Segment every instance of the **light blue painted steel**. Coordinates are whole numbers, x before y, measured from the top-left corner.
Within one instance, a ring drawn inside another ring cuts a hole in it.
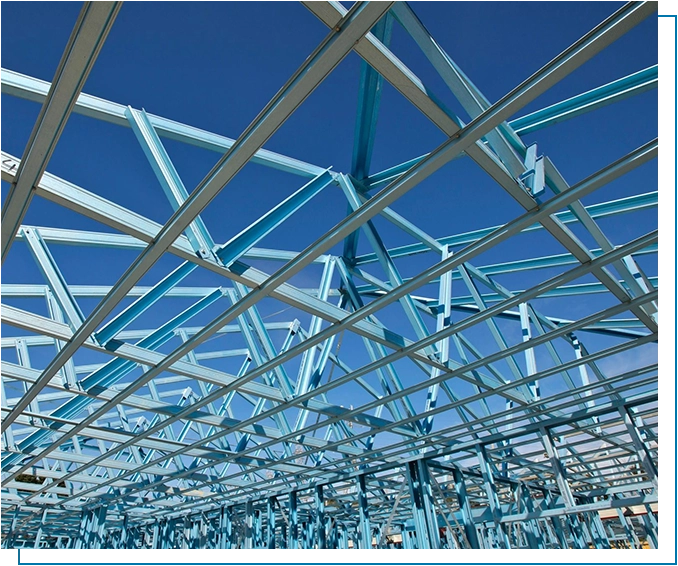
[[[524,303],[519,304],[519,311],[521,323],[523,342],[529,343],[532,338],[532,334],[530,324],[530,319],[528,309],[528,305]],[[532,375],[538,373],[535,354],[533,348],[527,348],[525,351],[525,358],[527,370],[527,375]],[[530,390],[534,401],[538,401],[540,397],[539,383],[536,381],[529,385]]]
[[[172,207],[175,211],[188,199],[189,195],[183,183],[170,158],[155,131],[145,111],[138,111],[128,106],[125,111],[125,115],[131,126],[146,156]],[[186,229],[185,233],[189,241],[198,255],[204,259],[210,258],[215,245],[201,217],[197,216]]]
[[[138,346],[152,350],[159,347],[172,337],[175,329],[219,299],[223,296],[221,290],[216,290],[211,293],[166,323],[144,339],[139,342]],[[118,382],[136,368],[135,362],[126,361],[118,358],[112,361],[80,382],[79,386],[86,391],[94,388],[109,387]],[[93,401],[90,397],[78,397],[68,402],[54,411],[54,416],[61,418],[70,418],[75,416]],[[49,429],[38,431],[23,441],[20,445],[20,450],[29,450],[53,433]],[[3,458],[3,466],[10,465],[20,458],[21,454],[11,454]],[[55,423],[53,429],[58,430],[61,426]]]
[[[168,356],[121,340],[147,339],[148,332],[123,330],[132,315],[107,337],[109,350],[94,342],[83,344],[96,353],[114,353],[118,362],[141,364],[143,374],[123,391],[97,385],[87,390],[89,415],[81,419],[41,414],[40,408],[87,397],[84,391],[69,391],[73,380],[51,380],[30,366],[29,347],[65,343],[68,350],[80,337],[59,320],[60,309],[46,287],[6,288],[14,296],[46,297],[51,317],[47,318],[3,304],[3,322],[43,336],[3,339],[3,347],[15,347],[21,365],[3,364],[3,376],[13,388],[8,398],[3,380],[4,415],[11,416],[23,402],[14,381],[19,380],[33,398],[3,435],[3,450],[13,458],[24,458],[3,477],[16,511],[8,536],[16,546],[35,546],[64,533],[75,545],[78,516],[67,510],[85,500],[87,540],[79,545],[158,546],[162,524],[162,546],[215,546],[213,521],[220,532],[219,545],[224,547],[224,500],[249,517],[248,531],[232,537],[232,546],[262,546],[260,505],[266,498],[287,496],[290,520],[294,509],[294,542],[290,546],[324,546],[321,513],[332,515],[329,540],[347,546],[348,528],[355,547],[371,547],[372,532],[362,524],[367,518],[367,481],[371,488],[370,515],[382,546],[383,503],[406,479],[403,464],[419,486],[414,522],[402,526],[403,546],[435,547],[439,527],[447,530],[448,543],[466,505],[470,524],[478,523],[484,546],[540,546],[543,534],[552,546],[568,547],[559,520],[564,517],[574,546],[605,545],[607,534],[597,518],[598,510],[656,502],[656,494],[635,497],[628,492],[652,489],[651,473],[629,488],[604,484],[605,468],[589,465],[577,442],[567,447],[568,475],[563,472],[565,457],[541,426],[572,427],[580,434],[610,440],[609,461],[632,454],[628,441],[600,429],[597,418],[620,411],[638,411],[632,428],[641,442],[657,439],[650,409],[639,408],[656,402],[656,365],[611,376],[602,372],[600,361],[650,346],[658,337],[650,308],[657,295],[653,280],[642,272],[630,254],[655,251],[656,231],[614,250],[578,199],[656,155],[656,143],[649,144],[572,188],[555,178],[556,197],[536,208],[536,203],[503,168],[500,160],[517,171],[543,163],[553,186],[555,169],[546,157],[539,161],[504,122],[478,133],[514,103],[507,98],[493,107],[432,39],[424,36],[413,18],[420,42],[442,73],[452,77],[457,96],[475,105],[475,122],[466,127],[446,113],[415,76],[373,35],[359,39],[351,46],[449,136],[482,135],[464,150],[530,213],[498,228],[450,237],[471,245],[438,263],[407,281],[399,276],[392,259],[425,250],[442,251],[442,245],[385,205],[435,170],[443,158],[427,157],[384,191],[370,198],[358,179],[348,191],[355,213],[301,254],[264,250],[260,257],[291,261],[271,277],[236,260],[228,269],[209,258],[197,256],[189,238],[179,236],[169,249],[187,262],[234,281],[235,290],[165,287],[128,289],[135,296],[156,293],[158,298],[202,296],[209,292],[229,294],[235,305],[203,328],[188,329],[182,323],[172,331],[184,342]],[[46,174],[38,193],[125,233],[110,244],[135,249],[163,235],[162,227]],[[477,450],[481,472],[465,470],[467,477],[483,481],[486,492],[472,490],[481,507],[471,510],[462,475],[460,511],[446,514],[430,488],[437,485],[427,469],[437,458],[464,459]],[[544,227],[570,252],[566,255],[474,267],[468,261],[518,233]],[[318,254],[368,224],[389,277],[387,282],[338,258]],[[527,302],[540,298],[604,291],[619,302],[574,322],[546,316]],[[288,334],[277,352],[257,308],[269,295],[312,316],[307,332],[298,320],[279,327]],[[578,267],[522,291],[511,292],[490,278],[496,274],[572,264]],[[390,303],[408,297],[412,314],[421,322],[416,343],[394,333],[377,318]],[[609,325],[626,309],[635,317],[612,327],[625,342],[590,354],[571,333],[591,327]],[[389,253],[369,220],[378,213],[421,243]],[[534,443],[535,435],[544,441],[549,461],[532,460],[519,449],[507,454],[504,469],[518,478],[499,476],[490,465],[508,440],[520,449]],[[580,43],[597,42],[619,23],[625,31],[647,14],[634,3],[618,12]],[[359,334],[372,362],[352,370],[352,358],[340,353],[344,329]],[[318,260],[327,267],[318,290],[300,290],[285,282]],[[571,208],[561,218],[582,223],[602,248],[592,251],[582,246],[553,214],[565,205]],[[491,324],[500,350],[485,356],[465,335],[484,323]],[[216,351],[210,337],[234,338],[224,325],[237,319],[249,348]],[[60,438],[17,455],[12,437],[59,430]],[[49,232],[50,242],[105,246],[105,234]],[[529,338],[509,348],[493,319],[520,320]],[[45,458],[56,462],[38,472],[52,479],[20,496],[21,476]],[[428,429],[423,429],[410,398],[441,388],[450,401],[437,406],[435,394],[426,404]],[[567,387],[536,405],[531,380],[562,379]],[[330,398],[355,385],[369,394],[356,409],[330,404]],[[600,216],[649,207],[653,197],[600,204]],[[317,3],[308,7],[332,28],[345,11],[339,4]],[[247,358],[236,376],[211,368],[235,353],[255,357],[253,370]],[[45,525],[40,513],[57,497],[64,511],[59,528]],[[553,477],[560,492],[573,498],[568,482],[580,482],[592,497],[555,502]],[[91,512],[104,499],[110,511],[111,535],[103,539],[102,522]],[[458,277],[473,289],[470,297],[451,298],[446,288]],[[538,373],[533,349],[544,344],[554,362]],[[413,296],[416,289],[433,282],[440,285],[438,300]],[[554,345],[563,339],[575,348],[575,360],[564,363]],[[597,378],[575,386],[568,372],[588,368]],[[547,479],[545,487],[520,483],[523,469]],[[406,388],[395,369],[404,359],[412,360],[416,374],[405,373]],[[345,490],[357,481],[365,513],[355,518],[355,492]],[[569,289],[566,283],[593,273],[599,282]],[[328,360],[343,374],[319,385]],[[490,412],[487,400],[506,398],[510,410]],[[506,383],[498,363],[506,359],[513,368],[514,383]],[[82,288],[85,297],[117,293],[116,288]],[[339,266],[342,288],[332,290],[330,264]],[[436,317],[436,332],[429,334],[418,311]],[[525,378],[510,359],[525,354],[528,370]],[[180,125],[177,130],[200,145],[206,138]],[[296,384],[286,376],[295,358],[301,362]],[[3,179],[12,182],[13,161],[2,162]],[[457,394],[458,379],[467,380],[473,394]],[[88,363],[76,371],[103,372],[106,366]],[[305,416],[292,430],[284,420],[294,414]],[[472,314],[451,326],[452,310]],[[431,427],[433,416],[449,413],[434,433]],[[649,515],[648,537],[656,536],[656,517]],[[522,535],[507,526],[519,521],[527,526]],[[524,505],[499,504],[499,493]],[[621,333],[627,322],[647,331]],[[623,280],[612,279],[606,266],[616,267]],[[56,391],[34,395],[42,382]],[[457,353],[449,359],[448,339],[453,339]],[[370,383],[375,371],[384,393]],[[154,493],[152,516],[145,497]],[[422,353],[439,345],[440,356]],[[162,130],[145,116],[146,128]],[[411,16],[410,8],[397,7],[396,12]],[[508,142],[521,157],[517,166]],[[363,279],[368,285],[357,287],[352,277]],[[476,281],[491,291],[480,294]],[[653,464],[654,450],[643,456]],[[381,417],[386,408],[394,420]],[[328,301],[340,294],[338,306]],[[166,369],[175,375],[158,378]],[[317,422],[306,423],[313,411]],[[263,424],[272,418],[278,427]]]
[[[267,499],[266,544],[266,548],[273,549],[276,547],[276,515],[275,511],[276,501],[276,497],[270,497]]]
[[[464,479],[464,473],[456,467],[452,469],[452,473],[454,480],[454,489],[456,493],[459,504],[459,510],[466,539],[472,550],[480,550],[480,542],[478,538],[478,534],[473,517],[473,513],[466,489],[466,483]]]
[[[601,106],[656,88],[658,83],[658,67],[655,65],[608,84],[589,91],[511,121],[507,123],[515,133],[524,135],[590,111]],[[369,176],[365,181],[371,188],[392,180],[406,171],[424,159],[426,154],[416,158],[380,172]],[[461,72],[455,64],[456,71]]]
[[[296,395],[303,394],[316,385],[319,381],[328,358],[333,342],[332,338],[324,344],[320,359],[315,363],[316,348],[306,351],[301,361],[299,373],[294,393]],[[335,261],[331,259],[326,262],[318,289],[318,297],[326,301],[328,298],[335,266]],[[320,330],[322,322],[322,318],[314,316],[311,320],[307,337],[317,334]],[[304,427],[309,414],[307,410],[301,410],[298,416],[294,428],[295,430],[299,430]]]
[[[43,373],[42,377],[5,418],[0,425],[2,432],[13,422],[20,413],[75,352],[132,287],[136,284],[194,219],[252,157],[261,146],[285,121],[301,103],[348,53],[356,40],[366,33],[390,7],[390,2],[356,4],[346,16],[339,32],[331,33],[328,37],[306,61],[218,163],[181,206],[113,288],[109,295],[96,307],[70,341],[52,361]]]
[[[119,333],[161,299],[173,288],[194,271],[197,265],[188,262],[184,262],[143,295],[124,310],[99,330],[95,335],[97,339],[100,343],[105,344],[111,340]]]
[[[49,288],[45,288],[45,297],[50,318],[58,322],[65,322],[63,311],[59,305],[54,294]],[[77,372],[73,360],[69,360],[63,369],[63,380],[64,384],[71,388],[75,387],[77,382]],[[64,342],[57,340],[53,341],[57,352],[64,346]],[[0,293],[4,293],[1,289]]]
[[[524,527],[526,532],[527,542],[527,547],[535,549],[541,549],[545,548],[543,537],[540,528],[539,521],[535,520],[525,521]],[[527,486],[522,481],[518,487],[518,498],[526,512],[533,513],[535,510],[533,499]]]
[[[78,95],[83,87],[121,7],[123,2],[85,2],[70,36],[41,110],[27,144],[20,164],[16,172],[16,180],[12,185],[2,207],[2,263],[6,259],[15,235],[19,229],[35,191],[34,187],[41,177],[45,170],[68,119]]]
[[[451,307],[450,302],[452,295],[452,272],[448,271],[440,276],[439,290],[436,319],[436,332],[440,332],[447,326],[451,325]],[[425,408],[426,413],[436,406],[439,385],[434,385],[428,390]],[[440,360],[443,364],[447,364],[449,360],[449,338],[445,338],[437,344]],[[428,416],[424,422],[424,432],[427,434],[431,432],[433,424],[433,418]],[[441,256],[441,261],[445,261],[450,255],[450,251],[448,246],[444,246]],[[438,368],[431,369],[431,377],[434,378],[439,376],[441,372]]]
[[[619,256],[624,254],[628,252],[628,248],[624,247],[621,247],[621,248],[615,251],[616,252],[611,252],[606,255],[610,256],[610,258]],[[646,240],[642,239],[636,244],[638,245],[642,245],[646,242],[644,241]],[[571,273],[576,274],[578,270],[574,269]],[[637,340],[638,343],[642,342],[642,340]],[[410,390],[414,389],[412,387],[411,386]],[[365,406],[366,407],[370,406],[369,405],[369,404]],[[457,329],[461,329],[458,326]],[[608,259],[607,257],[604,259]],[[416,391],[416,387],[414,388]]]
[[[481,474],[483,478],[483,487],[486,493],[494,527],[495,535],[498,544],[500,548],[510,548],[510,543],[502,520],[503,514],[501,506],[498,499],[496,485],[488,456],[484,444],[477,448],[476,453]]]
[[[225,266],[229,267],[263,238],[317,195],[325,188],[333,183],[334,179],[332,174],[328,169],[284,200],[247,228],[231,239],[217,250],[216,254]]]
[[[403,285],[403,280],[388,253],[372,222],[369,220],[362,226],[367,238],[378,257],[382,267],[387,274],[391,284],[394,288]],[[420,339],[428,336],[428,332],[416,308],[412,299],[408,294],[399,299],[403,309],[415,332],[416,336]],[[339,175],[338,181],[349,203],[354,212],[360,208],[360,200],[355,189],[346,175]],[[429,356],[437,356],[437,349],[433,346],[425,350]]]
[[[532,196],[536,198],[544,194],[545,188],[544,160],[543,156],[537,156],[537,145],[533,144],[527,147],[525,161],[525,165],[526,171],[520,175],[519,179],[523,182]]]
[[[149,121],[161,137],[177,141],[223,154],[230,149],[235,142],[234,139],[209,132],[152,114],[148,114]],[[125,115],[126,106],[86,94],[80,93],[72,112],[121,126],[131,127]],[[50,83],[3,68],[1,72],[2,92],[40,103],[44,102],[50,87]],[[251,162],[256,163],[299,176],[312,178],[322,173],[323,168],[261,148],[253,157]]]
[[[408,462],[407,475],[410,490],[411,504],[416,537],[418,542],[418,549],[440,549],[440,541],[438,528],[433,501],[433,497],[428,469],[424,460],[419,460]]]
[[[108,218],[108,215],[105,216],[101,218]],[[120,214],[120,212],[116,212],[116,214]],[[287,295],[288,297],[291,295]],[[631,158],[631,156],[628,157]],[[306,300],[308,300],[307,298]]]
[[[637,456],[642,466],[650,481],[656,486],[658,485],[658,471],[651,454],[646,444],[638,431],[631,412],[628,407],[620,408],[620,413],[624,422],[625,427],[629,434],[636,451]]]
[[[619,101],[634,95],[656,88],[658,83],[658,66],[655,65],[591,90],[508,122],[517,134],[523,135],[534,132],[540,129],[580,115],[613,102]]]
[[[363,61],[361,64],[359,94],[355,128],[351,174],[355,178],[360,180],[368,176],[375,136],[383,82],[383,78],[376,71]],[[393,22],[393,18],[389,12],[376,25],[371,32],[380,42],[387,46],[390,44]]]
[[[642,272],[631,256],[615,263],[614,266],[625,282],[632,296],[638,296],[647,291],[647,279],[642,278]],[[590,218],[583,206],[578,202],[574,202],[569,205],[570,210],[586,228],[591,234],[602,250],[607,251],[613,249],[613,245],[594,220]],[[557,194],[566,189],[568,184],[549,159],[545,158],[545,169],[551,189]],[[649,328],[656,323],[657,304],[650,303],[642,307],[642,312],[647,314],[653,322],[647,327]],[[634,273],[640,276],[635,278]]]
[[[364,475],[359,475],[357,479],[357,490],[359,517],[358,528],[358,541],[360,549],[372,549],[372,535],[370,523],[370,517],[368,505],[368,498],[365,477]]]
[[[364,61],[362,61],[360,79],[358,103],[358,111],[356,116],[351,173],[353,178],[361,180],[367,177],[371,161],[383,84],[383,77]],[[393,23],[393,18],[389,12],[381,19],[373,29],[372,33],[379,41],[388,46],[390,42]],[[355,231],[348,235],[344,243],[343,258],[348,264],[352,264],[356,254],[359,232]],[[352,213],[352,208],[348,206],[348,213]]]
[[[323,491],[323,486],[320,485],[315,487],[315,500],[314,502],[316,519],[315,526],[315,531],[317,534],[318,546],[318,550],[327,550],[327,523],[325,515],[325,499]]]
[[[609,202],[591,205],[585,208],[593,219],[603,218],[613,215],[626,213],[644,209],[656,207],[658,203],[658,192],[651,192]],[[498,228],[494,227],[437,239],[439,245],[459,246],[475,242]],[[390,249],[389,253],[392,258],[396,258],[428,251],[429,247],[419,244],[411,244]],[[568,211],[554,213],[557,219],[565,224],[577,221],[575,215]],[[377,261],[376,254],[365,254],[356,258],[356,265]],[[544,229],[539,223],[525,229],[524,232]]]
[[[298,517],[297,506],[298,500],[296,491],[290,491],[288,500],[289,518],[289,523],[290,527],[289,532],[289,537],[286,548],[295,549],[299,548],[298,541]]]
[[[433,39],[430,34],[408,4],[403,2],[395,5],[393,11],[397,19],[415,41],[469,115],[473,120],[490,106],[489,101],[484,97],[446,53]],[[489,145],[496,154],[513,177],[517,177],[522,174],[525,169],[521,161],[505,138],[503,132],[499,129],[487,132],[485,138]]]
[[[253,541],[254,533],[254,528],[253,524],[254,518],[254,513],[252,501],[248,500],[246,504],[245,517],[244,549],[251,549],[256,548]]]
[[[47,282],[49,287],[61,310],[65,314],[67,323],[74,331],[81,325],[85,318],[79,306],[70,292],[68,286],[53,257],[40,235],[36,230],[28,228],[22,228],[20,229],[37,264]]]

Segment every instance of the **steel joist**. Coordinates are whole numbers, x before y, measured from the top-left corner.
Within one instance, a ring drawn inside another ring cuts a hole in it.
[[[120,7],[119,3],[86,3],[51,85],[12,70],[2,69],[2,92],[44,104],[21,160],[3,151],[2,179],[12,185],[3,205],[2,260],[12,279],[2,284],[2,545],[6,548],[100,548],[327,549],[634,548],[658,546],[658,291],[655,187],[637,185],[638,175],[655,166],[657,139],[628,148],[584,178],[569,184],[530,134],[657,87],[657,66],[649,67],[515,119],[525,106],[654,13],[653,2],[628,3],[493,104],[455,61],[444,39],[434,40],[414,5],[360,1],[348,10],[337,2],[303,2],[327,36],[236,140],[80,92]],[[156,184],[144,190],[169,202],[173,214],[162,224],[45,171],[70,112],[130,128]],[[350,172],[314,165],[262,148],[351,51],[362,57]],[[383,90],[393,87],[446,136],[436,149],[374,174],[370,166],[379,143],[379,120],[389,117]],[[228,197],[233,180],[249,163],[305,178],[266,211],[219,242],[213,235],[224,231],[205,214]],[[451,160],[472,159],[484,181],[517,206],[504,222],[485,221],[494,196],[478,194],[474,210],[457,206],[455,183],[480,183],[472,178],[455,179]],[[68,272],[63,248],[135,255],[122,275],[106,271],[108,282]],[[455,115],[427,83],[398,58],[395,27],[409,35],[467,119]],[[286,248],[284,229],[305,230],[298,218],[320,203],[337,208],[347,215],[299,252]],[[189,193],[168,151],[176,141],[223,154]],[[89,224],[69,227],[21,224],[34,194],[84,217]],[[440,186],[435,206],[449,208],[450,224],[439,228],[405,205],[423,184]],[[14,260],[24,254],[31,270]]]

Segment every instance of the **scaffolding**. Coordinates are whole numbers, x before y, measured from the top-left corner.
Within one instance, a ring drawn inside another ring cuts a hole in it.
[[[517,118],[522,108],[654,13],[657,3],[630,1],[494,104],[480,92],[405,2],[356,2],[349,10],[337,2],[302,2],[329,34],[237,140],[81,92],[122,3],[85,2],[51,84],[3,67],[1,92],[43,105],[23,155],[2,154],[2,180],[12,185],[2,207],[2,258],[28,257],[44,279],[2,285],[2,548],[475,548],[657,548],[658,508],[657,229],[623,242],[600,228],[657,208],[657,192],[639,185],[635,194],[584,205],[581,200],[642,166],[653,168],[659,145],[654,139],[572,185],[526,135],[657,87],[657,65]],[[49,159],[72,112],[131,129],[175,213],[161,224],[47,171]],[[352,50],[362,58],[351,172],[340,172],[263,149],[263,145]],[[436,238],[394,210],[399,198],[457,158],[473,161],[522,211],[500,225]],[[247,163],[298,176],[298,188],[225,243],[215,242],[201,214]],[[446,135],[434,151],[374,174],[370,168],[382,87],[388,83]],[[346,217],[300,252],[260,246],[314,199],[332,191],[343,196]],[[111,285],[69,284],[50,250],[67,245],[72,249],[123,250],[136,258]],[[388,47],[396,23],[411,36],[468,117],[468,122],[448,109]],[[183,143],[223,155],[193,191],[186,188],[162,140]],[[23,220],[35,195],[100,224],[102,231],[27,225]],[[518,240],[521,257],[488,264],[485,253]],[[381,225],[406,235],[410,243],[388,248]],[[598,307],[570,310],[566,319],[556,300]],[[540,252],[544,238],[559,243],[565,253]],[[199,272],[219,285],[189,284]]]

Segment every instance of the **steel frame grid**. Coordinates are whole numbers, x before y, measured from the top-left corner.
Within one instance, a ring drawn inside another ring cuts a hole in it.
[[[657,157],[657,141],[651,141],[576,184],[568,185],[551,161],[520,136],[657,87],[656,65],[509,122],[525,105],[657,10],[653,2],[628,3],[496,103],[491,104],[429,33],[407,3],[358,2],[348,11],[336,2],[304,3],[332,31],[237,141],[79,92],[121,5],[114,2],[85,3],[52,84],[2,69],[2,92],[44,104],[23,158],[2,153],[2,179],[13,186],[3,205],[3,263],[15,241],[27,246],[47,284],[3,285],[2,327],[20,330],[4,336],[2,374],[2,547],[111,548],[594,548],[657,546],[658,452],[656,341],[658,337],[656,276],[641,269],[637,260],[657,253],[657,230],[627,242],[613,243],[598,221],[658,206],[656,191],[584,206],[580,199]],[[163,226],[44,171],[71,111],[132,129],[175,213]],[[346,175],[264,150],[262,146],[351,49],[363,58],[352,170]],[[390,206],[450,160],[469,156],[526,211],[505,224],[436,240]],[[305,177],[305,184],[225,244],[216,244],[199,214],[248,161]],[[383,82],[390,83],[449,138],[435,151],[376,174],[369,171]],[[347,217],[301,253],[256,246],[319,193],[336,189],[347,199]],[[112,286],[68,285],[49,249],[62,244],[141,251],[126,273]],[[441,106],[419,79],[388,47],[393,25],[402,26],[421,49],[471,120],[467,123]],[[21,225],[34,193],[117,231],[110,233]],[[163,146],[164,137],[222,153],[223,158],[190,194]],[[496,264],[485,264],[481,254],[525,233],[534,242],[545,237],[545,229],[568,253],[539,256]],[[552,298],[604,295],[606,306],[574,320],[548,315]],[[407,233],[416,243],[389,249],[378,231],[377,216]],[[649,350],[656,358],[621,372],[604,371],[604,361]],[[182,262],[151,286],[138,283],[167,252]],[[144,322],[155,305],[176,305],[181,298],[185,307],[156,327]],[[288,281],[314,264],[322,273],[316,289],[301,289]],[[219,287],[181,285],[197,269],[221,276]],[[537,283],[517,290],[502,285],[502,275],[528,272]],[[265,301],[282,302],[296,319],[267,321]],[[436,259],[410,278],[407,259],[425,252]],[[44,300],[48,317],[15,305],[28,298]],[[348,409],[333,399],[346,387],[362,393]],[[400,312],[398,325],[382,323],[387,309]],[[100,301],[87,315],[79,304],[86,296]],[[246,263],[283,264],[271,274]],[[357,254],[360,231],[372,252]],[[584,245],[573,230],[584,231],[597,247]],[[203,312],[211,323],[188,326]],[[56,348],[56,356],[43,362],[45,348]],[[520,328],[518,341],[507,329]],[[330,253],[341,243],[343,255]]]

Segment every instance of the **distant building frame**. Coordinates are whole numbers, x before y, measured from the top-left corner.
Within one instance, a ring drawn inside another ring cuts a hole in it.
[[[2,179],[12,184],[2,208],[2,261],[12,251],[32,254],[45,283],[2,284],[2,324],[23,331],[2,337],[2,349],[18,361],[2,361],[2,544],[4,548],[594,548],[657,546],[658,362],[611,374],[600,367],[601,360],[650,348],[658,339],[656,274],[647,275],[636,260],[643,255],[657,258],[657,229],[627,242],[610,241],[598,220],[618,216],[631,223],[636,212],[657,207],[657,190],[584,207],[580,199],[657,157],[658,141],[654,139],[572,186],[535,144],[526,147],[520,136],[657,87],[657,65],[509,122],[526,105],[657,10],[654,2],[629,2],[493,105],[431,36],[406,2],[358,2],[348,10],[336,2],[303,2],[330,33],[237,141],[80,92],[122,4],[117,2],[85,2],[52,84],[2,68],[2,92],[43,104],[24,155],[2,154]],[[175,212],[164,226],[47,172],[49,160],[71,111],[132,129]],[[351,172],[336,172],[262,149],[265,143],[352,49],[363,59]],[[526,211],[503,225],[436,239],[389,207],[449,161],[462,156],[479,166]],[[199,214],[250,161],[298,175],[301,188],[225,244],[216,243]],[[382,84],[390,83],[448,137],[435,151],[378,173],[369,172]],[[301,253],[257,247],[259,242],[322,191],[339,189],[347,200],[348,216]],[[61,245],[138,250],[139,256],[112,286],[68,285],[48,248]],[[394,22],[407,30],[471,119],[467,124],[431,98],[423,82],[388,49]],[[224,154],[198,187],[186,189],[162,143],[167,138]],[[35,195],[100,222],[115,233],[30,226],[22,221]],[[526,250],[526,259],[491,265],[475,262],[476,256],[520,233],[555,238],[568,253],[546,256]],[[568,296],[572,302],[596,293],[615,299],[584,318],[564,320],[539,309],[539,299]],[[130,330],[154,304],[181,297],[193,304],[157,328]],[[412,244],[388,249],[370,220],[378,215],[410,235]],[[166,252],[183,262],[150,287],[138,283]],[[224,278],[221,288],[181,286],[193,270],[207,270]],[[317,289],[300,289],[289,280],[312,264],[323,266]],[[290,320],[267,322],[258,307],[268,297],[286,304]],[[502,274],[525,271],[539,282],[526,289],[509,289],[498,282]],[[348,408],[332,402],[333,392],[345,384],[359,385],[364,394]],[[406,279],[397,264],[423,252],[432,258],[429,267]],[[363,340],[366,365],[340,346],[348,332]],[[239,334],[246,347],[225,350],[207,342],[214,336]],[[387,307],[401,309],[403,329],[384,326],[379,315]],[[17,306],[21,298],[44,299],[49,317]],[[48,347],[56,354],[45,366],[32,367],[30,353]],[[602,350],[586,347],[592,333],[615,339]],[[239,372],[214,369],[214,361],[239,359]],[[87,316],[78,303],[84,297],[101,300]],[[481,328],[492,338],[478,347],[469,335]],[[516,342],[505,335],[506,324],[517,325],[523,338]],[[404,379],[398,362],[407,359],[417,377]],[[190,326],[192,317],[212,312],[210,324]],[[266,259],[274,267],[269,274],[247,263]],[[364,267],[377,261],[387,278],[379,279]],[[590,248],[570,230],[575,225],[597,246]],[[102,362],[77,364],[83,349]],[[357,254],[359,233],[374,251]],[[248,417],[232,412],[236,402],[250,406]],[[559,271],[546,279],[541,269]],[[341,256],[329,251],[343,243]]]

